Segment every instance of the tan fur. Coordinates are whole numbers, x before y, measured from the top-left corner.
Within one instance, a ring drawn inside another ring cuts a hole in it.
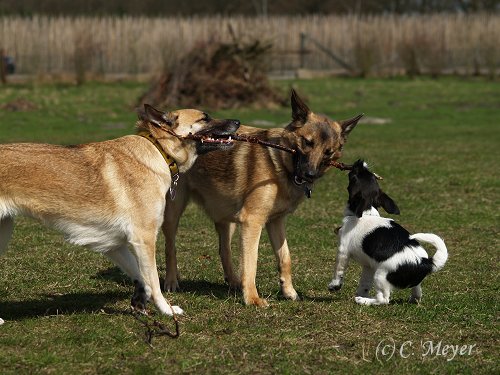
[[[165,290],[175,291],[178,287],[175,235],[180,217],[189,199],[193,198],[206,212],[214,222],[219,236],[219,250],[226,280],[233,287],[242,287],[245,304],[266,306],[267,302],[258,295],[255,283],[259,242],[262,229],[265,225],[278,262],[282,294],[287,298],[295,300],[298,296],[292,284],[290,253],[286,239],[285,224],[287,215],[293,212],[304,198],[304,188],[293,183],[295,168],[292,154],[254,144],[238,143],[227,153],[215,152],[199,158],[189,172],[181,176],[177,199],[167,202],[163,229],[166,239],[166,271]],[[267,141],[281,144],[296,149],[303,155],[303,169],[316,172],[315,180],[326,172],[328,162],[340,158],[342,147],[348,134],[356,124],[347,122],[335,122],[326,117],[312,113],[294,92],[292,96],[293,121],[284,129],[265,130],[242,126],[239,133],[255,136]],[[240,265],[241,272],[239,278],[232,269],[230,244],[236,222],[241,226],[240,246],[241,250]],[[305,140],[314,142],[312,148]]]
[[[135,298],[145,300],[136,302],[142,307],[151,296],[161,313],[172,314],[171,309],[161,293],[155,259],[155,246],[157,234],[161,224],[165,207],[165,197],[171,184],[171,173],[162,155],[151,141],[138,135],[131,135],[108,141],[74,146],[62,146],[24,143],[0,145],[0,253],[5,249],[12,232],[13,217],[18,214],[30,216],[62,231],[72,243],[88,246],[106,255],[137,282]],[[181,172],[188,171],[197,157],[196,142],[192,140],[182,140],[170,133],[181,135],[216,128],[215,120],[206,120],[206,114],[196,110],[181,110],[169,113],[159,112],[148,106],[146,112],[138,123],[138,128],[149,131],[157,140],[163,150],[176,160]],[[174,306],[174,312],[183,313],[180,308]],[[131,245],[133,253],[129,251],[127,244]]]

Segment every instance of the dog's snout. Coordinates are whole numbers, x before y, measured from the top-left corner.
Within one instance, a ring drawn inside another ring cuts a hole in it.
[[[305,177],[309,179],[313,179],[317,176],[317,172],[315,170],[311,169],[310,169],[305,172]]]
[[[229,130],[230,132],[234,132],[238,130],[241,124],[239,120],[235,119],[228,119],[227,121]]]

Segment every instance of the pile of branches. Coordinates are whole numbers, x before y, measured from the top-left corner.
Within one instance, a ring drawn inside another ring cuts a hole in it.
[[[146,103],[162,108],[184,108],[188,107],[217,109],[232,108],[246,106],[263,107],[267,108],[279,105],[286,105],[285,98],[276,91],[270,84],[266,74],[265,63],[265,57],[272,45],[258,40],[247,42],[239,42],[234,37],[232,42],[226,43],[212,41],[197,43],[194,48],[167,70],[161,76],[139,100],[139,105]]]

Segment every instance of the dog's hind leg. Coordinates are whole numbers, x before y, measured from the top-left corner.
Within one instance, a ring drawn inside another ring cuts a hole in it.
[[[369,293],[372,287],[373,283],[374,272],[376,272],[370,267],[364,266],[362,272],[356,293],[356,296],[367,297],[369,297]]]
[[[13,231],[14,222],[12,217],[5,217],[1,219],[0,220],[0,254],[1,256],[6,249],[9,241],[12,235]]]
[[[234,271],[233,267],[231,247],[231,243],[232,237],[236,228],[236,223],[231,223],[221,222],[219,223],[215,223],[215,228],[218,234],[219,240],[219,253],[224,273],[224,279],[229,285],[232,289],[241,289],[241,283]]]
[[[371,298],[367,297],[357,296],[355,298],[356,303],[364,305],[382,305],[389,304],[391,291],[392,289],[391,284],[386,280],[387,273],[379,269],[374,276],[374,281],[376,293],[376,298]]]
[[[410,303],[420,303],[422,296],[422,291],[421,284],[418,284],[418,285],[412,288],[411,293],[409,300]]]
[[[270,221],[266,226],[272,247],[275,253],[278,265],[280,288],[281,286],[281,291],[284,297],[293,300],[297,300],[299,297],[292,283],[291,260],[286,238],[285,217],[283,216]]]

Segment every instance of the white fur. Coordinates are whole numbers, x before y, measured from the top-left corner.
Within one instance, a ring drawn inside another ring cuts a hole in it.
[[[346,208],[342,226],[339,232],[340,240],[334,276],[329,285],[329,290],[338,290],[342,285],[346,268],[351,257],[363,266],[363,271],[355,297],[356,303],[364,305],[375,305],[388,304],[391,291],[394,287],[386,279],[388,273],[395,271],[403,264],[408,263],[418,264],[422,258],[428,258],[428,254],[422,246],[414,247],[407,247],[402,251],[395,254],[383,262],[379,262],[367,255],[362,248],[362,244],[365,237],[376,229],[382,227],[391,227],[391,219],[383,218],[375,208],[371,207],[363,213],[361,218],[356,217],[353,212]],[[435,245],[437,251],[433,258],[434,263],[433,272],[443,267],[447,259],[447,250],[443,240],[434,234],[420,233],[410,236],[410,238]],[[412,289],[410,301],[415,302],[419,301],[422,295],[421,288],[419,284]],[[368,293],[374,283],[376,294],[375,298],[370,298]]]
[[[428,233],[418,233],[410,236],[410,238],[414,239],[420,242],[428,243],[434,246],[437,250],[433,257],[433,261],[434,265],[433,270],[435,272],[441,269],[445,264],[448,258],[448,254],[446,246],[443,240],[438,236],[434,234]]]

